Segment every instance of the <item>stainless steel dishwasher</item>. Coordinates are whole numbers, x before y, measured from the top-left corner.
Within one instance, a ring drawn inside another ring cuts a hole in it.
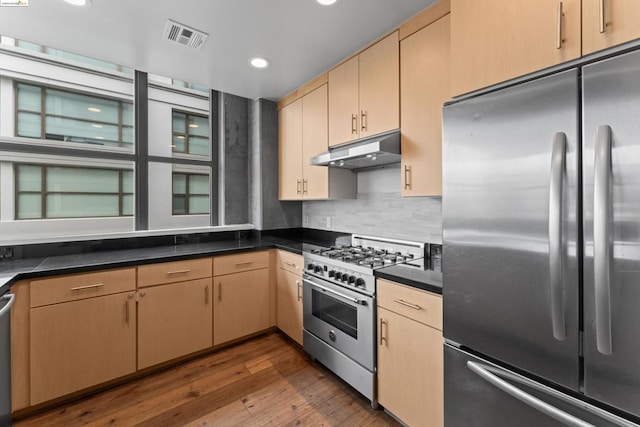
[[[6,293],[0,297],[0,427],[11,426],[11,346],[10,309],[15,299],[15,295]]]

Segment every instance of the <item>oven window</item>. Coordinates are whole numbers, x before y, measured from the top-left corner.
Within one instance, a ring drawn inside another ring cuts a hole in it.
[[[312,315],[317,318],[329,324],[356,339],[358,338],[357,307],[350,305],[314,289],[312,292]]]

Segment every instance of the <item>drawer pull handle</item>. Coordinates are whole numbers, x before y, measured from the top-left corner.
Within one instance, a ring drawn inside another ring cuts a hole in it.
[[[367,130],[367,115],[366,111],[362,110],[361,111],[361,131],[363,132]]]
[[[405,301],[401,299],[394,299],[393,301],[399,304],[412,308],[416,310],[420,310],[423,308],[419,305],[413,304]]]
[[[96,283],[98,284],[94,284],[76,287],[70,288],[71,291],[78,291],[92,289],[103,287],[105,285],[102,283]]]
[[[253,264],[253,261],[249,261],[247,262],[236,263],[235,265],[237,267],[244,266]]]
[[[600,25],[599,30],[600,34],[605,33],[606,29],[605,14],[605,9],[604,0],[600,0],[599,5],[599,23]]]
[[[562,36],[563,4],[562,0],[558,3],[557,18],[557,32],[556,49],[561,49],[563,40]]]
[[[284,264],[288,266],[298,268],[295,263],[294,263],[287,261],[283,261],[283,265]]]
[[[125,323],[128,324],[129,322],[129,302],[128,298],[125,302]]]
[[[186,270],[182,270],[170,271],[166,273],[167,275],[184,274],[191,272],[191,270],[189,269],[184,269]]]
[[[352,122],[352,128],[351,130],[352,134],[356,134],[357,132],[357,116],[356,114],[352,114],[351,118]]]
[[[404,176],[405,180],[404,189],[406,190],[411,189],[411,166],[407,165],[405,165],[404,172]]]
[[[302,292],[301,294],[302,288],[302,286],[300,281],[298,280],[296,280],[297,288],[297,301],[301,301],[302,297]]]
[[[208,305],[209,303],[209,289],[208,285],[206,286],[205,287],[205,305]]]
[[[222,284],[220,281],[218,288],[218,300],[221,301],[222,301]]]

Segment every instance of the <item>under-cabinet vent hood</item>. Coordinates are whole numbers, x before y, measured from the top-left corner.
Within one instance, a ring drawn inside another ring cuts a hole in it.
[[[400,130],[393,131],[331,148],[326,152],[316,155],[310,159],[311,165],[334,167],[353,170],[358,169],[375,167],[395,163],[401,162],[400,139]]]

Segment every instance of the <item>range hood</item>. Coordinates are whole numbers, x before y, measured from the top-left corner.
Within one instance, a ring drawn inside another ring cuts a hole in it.
[[[311,165],[322,166],[326,166],[352,170],[373,167],[401,162],[400,147],[400,130],[388,132],[331,148],[327,151],[310,158]]]

